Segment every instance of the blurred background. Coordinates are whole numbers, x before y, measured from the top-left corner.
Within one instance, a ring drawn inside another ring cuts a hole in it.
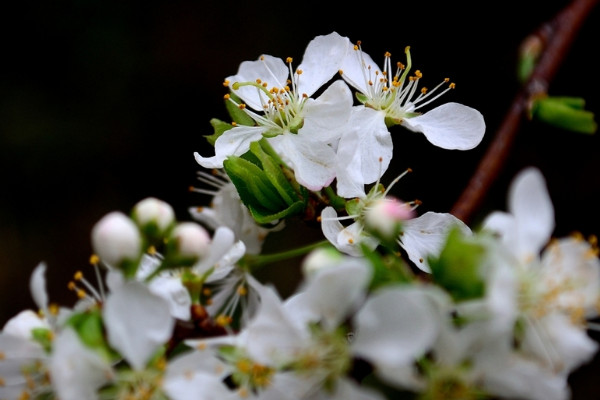
[[[17,2],[0,15],[2,70],[0,83],[0,325],[23,308],[34,307],[27,285],[30,273],[40,261],[46,262],[50,299],[69,306],[75,299],[66,286],[75,270],[88,268],[91,228],[103,215],[116,209],[128,213],[136,202],[150,195],[171,203],[181,220],[189,220],[188,207],[207,204],[206,198],[188,191],[189,185],[197,185],[194,152],[213,154],[203,135],[211,134],[210,118],[228,119],[222,99],[225,92],[222,82],[226,76],[235,74],[241,61],[256,59],[262,53],[283,57],[292,56],[297,66],[310,39],[335,31],[363,44],[363,49],[380,63],[386,50],[391,52],[393,61],[405,61],[403,49],[410,44],[414,69],[423,72],[422,84],[431,88],[448,76],[457,86],[439,102],[456,101],[480,110],[486,120],[487,134],[479,148],[464,152],[438,149],[427,142],[422,135],[395,129],[395,152],[388,181],[410,166],[414,172],[396,184],[393,194],[405,200],[421,199],[423,211],[449,212],[466,185],[519,88],[515,75],[517,50],[523,39],[570,2],[564,1],[527,2],[512,0],[490,2],[475,9],[466,2],[419,2],[398,9],[392,4],[363,4],[280,2],[173,1],[116,2],[74,0],[45,2]],[[487,196],[481,212],[495,208],[505,209],[506,190],[512,177],[525,166],[537,165],[544,173],[556,211],[556,237],[579,231],[585,235],[600,234],[598,204],[600,200],[600,144],[598,135],[575,134],[532,122],[523,124],[507,163]],[[587,100],[586,108],[599,116],[600,99],[596,63],[592,62],[600,32],[600,10],[595,9],[588,17],[550,88],[550,95],[581,96]],[[574,398],[600,397],[600,390],[587,382],[600,368],[596,361],[574,374]],[[271,236],[265,245],[268,251],[288,237],[298,237],[295,230]]]

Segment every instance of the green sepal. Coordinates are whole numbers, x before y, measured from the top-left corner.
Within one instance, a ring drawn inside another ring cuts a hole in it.
[[[249,152],[240,157],[229,156],[224,162],[224,168],[237,190],[241,200],[246,206],[257,223],[262,224],[267,224],[283,218],[301,213],[305,208],[308,195],[301,185],[296,189],[286,176],[281,166],[281,162],[271,155],[268,148],[268,144],[261,140],[251,143]]]
[[[428,260],[431,270],[433,281],[448,291],[455,301],[462,301],[482,297],[485,287],[480,272],[486,253],[486,247],[473,236],[470,237],[463,234],[459,228],[453,228],[448,233],[445,244],[438,258],[430,256]]]
[[[215,118],[210,119],[210,123],[213,127],[214,134],[210,135],[206,135],[204,136],[209,143],[214,146],[217,139],[226,131],[234,127],[233,125]]]
[[[45,351],[49,353],[51,351],[53,335],[52,331],[50,329],[37,327],[32,329],[31,333],[33,340],[39,343],[43,347]]]
[[[223,165],[226,172],[235,186],[242,201],[247,207],[252,206],[258,209],[263,209],[270,213],[280,210],[288,206],[275,189],[262,169],[254,163],[241,157],[231,156],[224,161]]]
[[[156,221],[151,221],[142,226],[143,225],[139,224],[134,215],[130,216],[135,220],[141,233],[144,238],[145,248],[151,245],[157,249],[161,249],[164,244],[164,238],[169,236],[170,233],[175,226],[175,222],[172,222],[166,229],[161,229]]]
[[[596,132],[597,128],[597,124],[594,119],[594,113],[584,110],[585,102],[584,98],[574,97],[545,97],[534,100],[531,109],[531,117],[556,127],[563,129],[581,133],[592,134]]]
[[[226,108],[232,120],[239,125],[251,126],[255,125],[254,120],[242,109],[241,109],[232,102],[226,99],[225,102]],[[241,104],[242,102],[240,98],[232,92],[230,92],[230,98],[234,100],[237,104]]]
[[[104,330],[100,308],[95,308],[81,313],[74,313],[67,321],[67,325],[73,328],[77,333],[82,342],[88,347],[94,350],[106,359],[107,361],[114,360],[116,355],[110,348],[106,342],[104,334]]]
[[[373,275],[369,287],[369,291],[372,291],[376,289],[389,284],[404,283],[408,283],[414,281],[414,275],[407,264],[402,258],[392,254],[382,254],[378,251],[369,249],[366,245],[361,244],[361,248],[363,255],[371,265],[373,269]]]
[[[273,158],[266,153],[260,144],[262,141],[258,142],[253,142],[250,146],[251,153],[255,155],[260,162],[263,170],[267,178],[275,188],[288,206],[299,200],[296,192],[284,174],[279,164],[277,164]]]
[[[248,208],[251,214],[257,223],[262,224],[267,224],[291,216],[299,214],[303,212],[306,206],[305,201],[297,201],[285,209],[275,213],[270,214],[259,209],[255,209],[252,205],[248,205]]]
[[[362,104],[366,104],[369,98],[367,96],[362,93],[356,91],[355,96],[360,103]]]
[[[135,277],[141,260],[141,255],[136,259],[124,259],[117,265],[118,269],[122,271],[123,275],[128,279],[131,279]],[[146,249],[146,246],[141,247]]]

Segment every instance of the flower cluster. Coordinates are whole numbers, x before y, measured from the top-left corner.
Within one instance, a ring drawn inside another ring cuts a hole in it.
[[[48,298],[43,261],[34,270],[29,284],[37,310],[23,310],[7,322],[0,333],[0,399],[197,399],[301,399],[376,400],[388,398],[452,399],[507,398],[569,399],[569,373],[594,357],[598,346],[587,334],[588,322],[600,313],[600,262],[596,240],[578,235],[554,239],[554,210],[542,172],[530,166],[515,177],[508,194],[508,210],[490,213],[476,229],[448,213],[419,212],[419,200],[404,202],[389,193],[408,170],[384,186],[382,180],[393,156],[393,129],[421,132],[435,147],[465,151],[479,145],[485,131],[484,119],[476,109],[450,102],[427,111],[423,109],[455,86],[446,79],[433,89],[419,88],[422,72],[412,71],[410,48],[405,48],[406,64],[391,65],[391,54],[385,54],[382,69],[360,47],[335,32],[310,41],[299,66],[266,54],[241,64],[236,75],[227,77],[225,103],[233,121],[212,120],[214,156],[194,155],[198,163],[209,171],[198,172],[202,187],[192,189],[213,197],[209,205],[189,208],[191,221],[178,221],[170,204],[155,198],[142,199],[128,214],[117,211],[105,215],[91,230],[95,284],[78,271],[69,286],[79,298],[73,306],[58,306]],[[264,254],[263,241],[293,220],[319,225],[317,243]],[[293,294],[283,297],[274,285],[254,276],[267,263],[289,259],[302,255],[302,279]]]

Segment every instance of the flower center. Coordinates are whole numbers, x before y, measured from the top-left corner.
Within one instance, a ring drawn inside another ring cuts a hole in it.
[[[413,76],[408,76],[412,64],[409,45],[405,49],[407,60],[406,66],[400,62],[396,62],[396,71],[392,73],[391,53],[386,51],[383,71],[380,71],[377,67],[366,63],[362,50],[360,40],[354,47],[363,72],[363,77],[365,85],[353,86],[366,88],[366,93],[358,94],[359,99],[365,106],[386,112],[386,118],[390,124],[399,124],[403,119],[419,115],[417,110],[438,98],[449,90],[455,87],[455,83],[448,83],[450,78],[446,78],[433,89],[429,91],[425,86],[418,90],[418,82],[423,76],[420,70],[416,70]],[[439,89],[446,85],[445,89],[439,93]]]
[[[248,109],[244,103],[238,103],[228,95],[225,96],[226,100],[231,101],[248,115],[259,125],[271,128],[265,134],[266,138],[276,136],[285,132],[298,133],[298,131],[303,125],[303,116],[302,112],[304,104],[308,96],[297,91],[299,77],[302,75],[302,70],[298,70],[294,73],[292,69],[292,58],[288,57],[286,61],[288,65],[291,78],[282,87],[274,86],[259,79],[247,82],[235,82],[230,86],[234,91],[244,86],[252,86],[256,88],[261,102],[264,114],[260,114]],[[230,82],[225,81],[225,85],[228,87]]]

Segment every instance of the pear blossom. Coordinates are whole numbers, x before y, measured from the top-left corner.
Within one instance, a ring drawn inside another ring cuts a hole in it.
[[[0,334],[0,398],[6,399],[32,398],[37,395],[49,391],[50,386],[46,377],[48,357],[41,344],[33,340],[29,337],[24,337],[19,334],[14,334],[3,330]]]
[[[579,237],[550,240],[554,226],[553,206],[542,175],[537,168],[529,167],[519,173],[512,182],[509,191],[508,204],[509,212],[493,212],[483,221],[483,229],[494,232],[513,257],[512,264],[518,277],[517,288],[519,296],[514,310],[523,328],[518,333],[521,354],[548,369],[564,376],[583,363],[588,361],[596,353],[598,346],[585,332],[585,319],[598,316],[597,304],[600,299],[600,263],[595,246]]]
[[[237,125],[223,133],[215,142],[215,156],[205,157],[195,152],[196,161],[205,168],[222,168],[224,160],[229,156],[240,156],[248,151],[252,142],[265,138],[288,166],[294,171],[296,180],[310,190],[318,190],[330,184],[335,177],[335,151],[331,144],[336,142],[342,134],[350,115],[353,100],[349,89],[343,81],[339,80],[329,85],[317,99],[310,97],[336,74],[348,49],[348,39],[334,32],[328,35],[315,37],[306,48],[301,65],[293,72],[290,57],[286,61],[269,55],[261,55],[257,61],[246,61],[241,63],[237,75],[229,76],[225,81],[244,103],[238,104],[255,122],[256,126],[245,126]]]
[[[40,262],[32,272],[29,283],[29,287],[34,301],[39,311],[23,310],[6,322],[0,333],[0,398],[7,399],[13,399],[34,397],[51,391],[48,375],[50,364],[50,359],[44,344],[37,340],[34,331],[44,332],[45,337],[49,343],[53,336],[60,333],[65,321],[73,311],[66,308],[50,305],[47,291],[45,274],[47,266],[44,262]]]
[[[366,218],[372,213],[372,207],[387,199],[391,199],[388,194],[394,184],[411,170],[407,170],[393,181],[384,191],[378,181],[366,195],[363,187],[362,192],[356,192],[360,195],[351,201],[351,214],[346,217],[338,217],[337,213],[333,207],[329,206],[324,208],[320,216],[322,232],[329,242],[342,252],[349,255],[356,256],[362,256],[361,244],[373,250],[381,243],[368,229]],[[426,212],[420,216],[407,219],[401,222],[400,234],[397,240],[398,244],[406,251],[409,258],[418,268],[426,272],[431,272],[426,256],[437,254],[443,245],[448,231],[453,227],[457,227],[464,233],[470,234],[471,230],[465,223],[449,213]],[[404,203],[403,206],[408,208],[407,212],[415,210],[419,203]],[[345,219],[354,220],[348,226],[344,226],[341,221]],[[381,229],[375,226],[376,230]]]
[[[257,399],[281,398],[286,399],[357,399],[366,400],[384,399],[381,395],[351,382],[347,375],[352,355],[349,350],[349,343],[342,327],[345,319],[355,311],[364,298],[371,275],[370,266],[362,259],[346,256],[333,260],[329,267],[312,272],[296,294],[283,301],[272,287],[264,286],[261,292],[261,302],[256,314],[242,331],[231,342],[235,349],[230,364],[235,367],[243,360],[249,366],[243,370],[263,371],[270,378],[257,380],[256,375],[248,380],[239,377],[239,382],[246,382],[244,393],[255,392]],[[201,349],[215,341],[209,340],[187,340],[188,344]]]
[[[387,168],[392,157],[393,146],[389,127],[393,125],[401,125],[409,130],[423,133],[429,142],[444,149],[468,150],[477,146],[481,141],[485,132],[485,122],[480,112],[472,108],[458,103],[451,102],[443,104],[426,112],[420,110],[456,86],[447,78],[430,91],[424,87],[417,91],[418,84],[423,75],[418,69],[409,77],[412,63],[408,46],[405,50],[408,65],[398,63],[396,72],[392,71],[391,54],[386,52],[382,69],[363,51],[359,41],[358,45],[348,44],[349,48],[343,61],[340,72],[343,79],[358,92],[357,97],[363,105],[354,109],[347,130],[339,141],[337,153],[338,160],[338,194],[344,197],[352,197],[352,187],[347,182],[355,182],[359,185],[373,183]],[[377,163],[381,158],[381,166]]]

